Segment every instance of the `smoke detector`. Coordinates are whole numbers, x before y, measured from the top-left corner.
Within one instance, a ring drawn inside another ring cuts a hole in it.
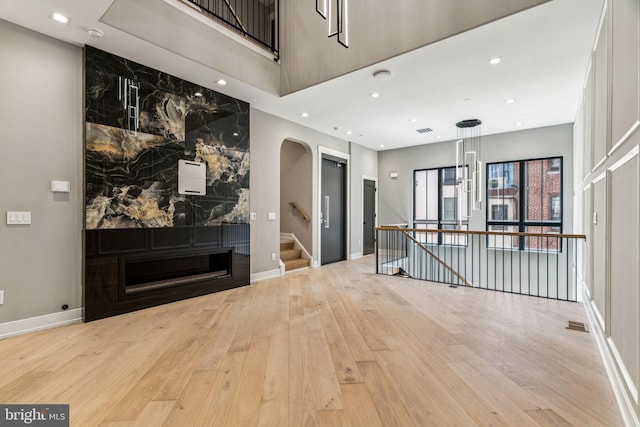
[[[101,39],[104,35],[104,31],[103,33],[101,30],[93,28],[89,28],[85,31],[93,38]]]
[[[373,77],[376,79],[383,79],[391,76],[391,72],[389,70],[381,69],[382,70],[378,70],[373,73]]]

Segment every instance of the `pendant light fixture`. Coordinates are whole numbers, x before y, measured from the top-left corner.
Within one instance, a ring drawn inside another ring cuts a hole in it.
[[[473,211],[481,210],[482,198],[482,190],[481,186],[482,176],[481,147],[481,121],[477,119],[468,119],[456,123],[457,130],[456,157],[455,167],[458,204],[458,225],[462,226],[462,221],[471,218]]]
[[[349,35],[348,4],[348,0],[316,0],[316,10],[320,16],[327,20],[327,33],[328,37],[337,36],[337,39],[340,44],[347,48],[349,47]]]

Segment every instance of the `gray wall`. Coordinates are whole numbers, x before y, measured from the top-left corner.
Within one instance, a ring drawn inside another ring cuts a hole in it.
[[[0,289],[5,290],[5,304],[0,306],[0,323],[57,312],[64,303],[71,309],[81,306],[82,154],[83,113],[82,108],[82,51],[78,48],[18,27],[0,20],[0,61],[2,65],[2,78],[0,82],[0,125],[2,131],[2,166],[0,170],[0,186],[2,223],[0,229]],[[32,225],[6,225],[6,211],[32,211]],[[50,192],[52,180],[71,181],[71,193],[63,194]]]
[[[470,0],[447,1],[439,0],[412,0],[376,2],[374,8],[368,0],[349,0],[350,49],[346,49],[336,41],[335,37],[327,38],[327,23],[316,11],[314,1],[281,0],[281,35],[282,69],[281,94],[287,94],[401,54],[545,2],[548,0],[486,0],[482,1]]]
[[[350,145],[351,164],[350,173],[351,186],[350,219],[350,239],[352,243],[350,253],[350,257],[356,257],[362,255],[363,213],[363,176],[370,178],[378,178],[378,152],[372,150],[351,142]]]
[[[311,244],[307,248],[317,265],[319,261],[319,164],[319,148],[327,148],[350,156],[348,167],[349,173],[349,189],[350,199],[348,203],[350,212],[348,244],[348,255],[361,253],[362,215],[362,175],[377,177],[377,152],[353,143],[349,143],[258,110],[251,109],[251,211],[256,213],[257,219],[251,222],[251,270],[254,275],[279,269],[279,261],[271,261],[271,253],[279,253],[279,233],[286,230],[281,227],[282,217],[287,214],[280,209],[287,200],[281,200],[280,188],[281,170],[281,161],[280,150],[283,142],[296,142],[305,145],[312,156],[311,171],[311,207],[307,213],[311,216]],[[271,221],[267,219],[268,212],[277,212],[277,221]]]
[[[257,213],[257,219],[251,222],[251,267],[252,275],[279,269],[279,260],[271,261],[271,253],[279,254],[279,239],[281,215],[280,204],[280,150],[282,142],[289,140],[302,143],[308,146],[313,156],[312,167],[312,206],[311,210],[312,248],[306,248],[311,252],[314,259],[318,260],[318,191],[318,148],[323,146],[349,155],[349,143],[330,136],[252,108],[250,128],[251,136],[251,176],[250,180],[251,212]],[[276,221],[267,220],[268,212],[274,212],[278,215]]]
[[[307,215],[311,216],[312,208],[312,191],[313,187],[312,168],[313,157],[309,147],[305,145],[291,141],[284,141],[281,146],[280,183],[280,231],[294,234],[298,240],[310,254],[313,250],[312,222],[303,220],[301,215],[290,206],[288,202],[295,202]]]
[[[609,0],[607,4],[599,37],[594,44],[591,64],[586,74],[583,96],[575,120],[575,174],[574,203],[576,207],[576,228],[587,235],[587,243],[580,252],[577,261],[578,278],[583,287],[587,310],[595,319],[595,331],[607,353],[619,381],[619,385],[628,403],[626,415],[628,425],[633,425],[631,418],[635,415],[635,424],[640,416],[637,394],[640,387],[640,286],[639,282],[640,214],[640,156],[638,152],[640,140],[640,3],[636,0]]]
[[[418,169],[453,166],[455,162],[455,145],[452,141],[379,152],[379,224],[413,223],[413,171]],[[485,163],[557,156],[563,156],[564,177],[563,220],[563,232],[571,232],[573,221],[572,199],[571,195],[573,172],[572,124],[561,125],[486,136],[482,136],[481,144],[483,168]],[[470,230],[485,230],[485,210],[483,204],[483,209],[474,213],[470,221]],[[486,174],[483,169],[483,195],[486,188]],[[398,179],[390,178],[390,172],[398,172]]]

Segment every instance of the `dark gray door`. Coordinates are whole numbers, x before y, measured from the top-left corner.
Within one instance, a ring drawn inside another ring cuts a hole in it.
[[[322,160],[321,205],[322,218],[321,233],[321,264],[325,264],[346,260],[346,171],[347,165],[342,160],[324,155]]]
[[[375,225],[375,194],[376,190],[375,185],[375,181],[364,179],[363,210],[363,255],[372,254],[375,250],[375,233],[374,229]]]

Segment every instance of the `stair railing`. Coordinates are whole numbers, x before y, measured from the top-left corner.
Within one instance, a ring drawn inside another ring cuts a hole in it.
[[[463,286],[570,301],[577,301],[576,253],[579,245],[584,243],[586,236],[570,234],[425,229],[413,229],[393,227],[377,227],[376,232],[377,241],[376,252],[376,273],[394,275],[448,284],[454,286]]]

